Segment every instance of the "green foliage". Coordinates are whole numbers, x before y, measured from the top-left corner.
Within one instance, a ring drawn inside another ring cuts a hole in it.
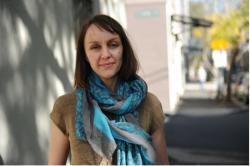
[[[231,46],[233,46],[237,45],[241,41],[246,39],[246,35],[248,31],[249,23],[249,16],[248,18],[249,10],[249,4],[248,6],[249,1],[247,0],[243,0],[241,5],[239,9],[231,11],[228,15],[223,15],[219,14],[215,15],[212,16],[212,20],[214,21],[214,25],[211,29],[210,31],[211,37],[210,41],[221,39],[223,39],[229,42]]]

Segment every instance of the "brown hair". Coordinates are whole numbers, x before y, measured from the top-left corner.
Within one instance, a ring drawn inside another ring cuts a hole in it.
[[[137,77],[136,73],[138,69],[138,62],[136,58],[133,50],[125,32],[121,25],[115,20],[112,18],[106,15],[96,15],[88,21],[82,27],[78,41],[77,45],[77,49],[75,73],[75,82],[74,84],[75,88],[84,88],[86,87],[88,83],[88,79],[89,75],[92,71],[92,70],[86,56],[84,45],[84,41],[88,28],[93,24],[102,29],[114,34],[114,33],[118,34],[121,40],[123,47],[122,64],[120,69],[118,73],[118,78],[124,80],[131,80]]]

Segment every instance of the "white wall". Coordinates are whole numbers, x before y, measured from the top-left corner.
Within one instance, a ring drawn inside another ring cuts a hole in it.
[[[166,6],[167,24],[167,50],[168,54],[169,78],[170,82],[169,83],[169,87],[170,102],[169,100],[170,106],[170,114],[175,113],[175,110],[181,96],[183,95],[184,91],[185,82],[184,77],[184,59],[182,51],[182,46],[186,44],[186,39],[188,36],[184,33],[181,32],[187,31],[183,25],[179,23],[175,23],[171,22],[171,15],[177,14],[178,15],[183,15],[188,16],[189,14],[189,0],[176,0],[174,1],[165,1],[167,2]],[[179,35],[180,39],[179,41],[176,41],[175,37],[173,36],[172,31],[180,33],[182,35]]]
[[[105,14],[110,16],[115,19],[125,28],[127,27],[126,14],[125,5],[124,0],[99,0],[100,12],[101,14]]]
[[[166,18],[165,1],[161,0],[145,0],[137,1],[127,0],[126,3],[127,23],[127,27],[128,35],[132,43],[132,45],[136,53],[141,67],[139,73],[142,78],[144,78],[148,85],[148,90],[153,93],[158,97],[162,104],[164,113],[168,113],[169,109],[169,87],[168,62],[168,58],[166,46],[167,39],[166,38]]]

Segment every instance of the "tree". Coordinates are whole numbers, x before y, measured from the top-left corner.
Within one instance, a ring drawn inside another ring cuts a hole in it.
[[[235,59],[238,52],[238,46],[239,44],[245,42],[248,37],[249,36],[245,34],[248,34],[249,22],[249,1],[247,0],[242,0],[242,1],[241,5],[239,9],[232,10],[228,15],[216,14],[211,17],[211,18],[214,22],[214,26],[211,28],[210,33],[210,41],[219,40],[224,40],[228,42],[229,43],[229,47],[231,51],[231,57],[230,61],[229,68],[227,83],[227,100],[231,100],[231,84],[232,78],[231,80],[232,72],[232,64],[234,64]]]

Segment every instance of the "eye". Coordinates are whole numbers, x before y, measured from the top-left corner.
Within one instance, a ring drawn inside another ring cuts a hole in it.
[[[120,44],[116,42],[111,42],[109,45],[110,48],[117,48]]]
[[[95,50],[100,49],[100,46],[98,45],[94,45],[90,46],[90,48],[91,50]]]

